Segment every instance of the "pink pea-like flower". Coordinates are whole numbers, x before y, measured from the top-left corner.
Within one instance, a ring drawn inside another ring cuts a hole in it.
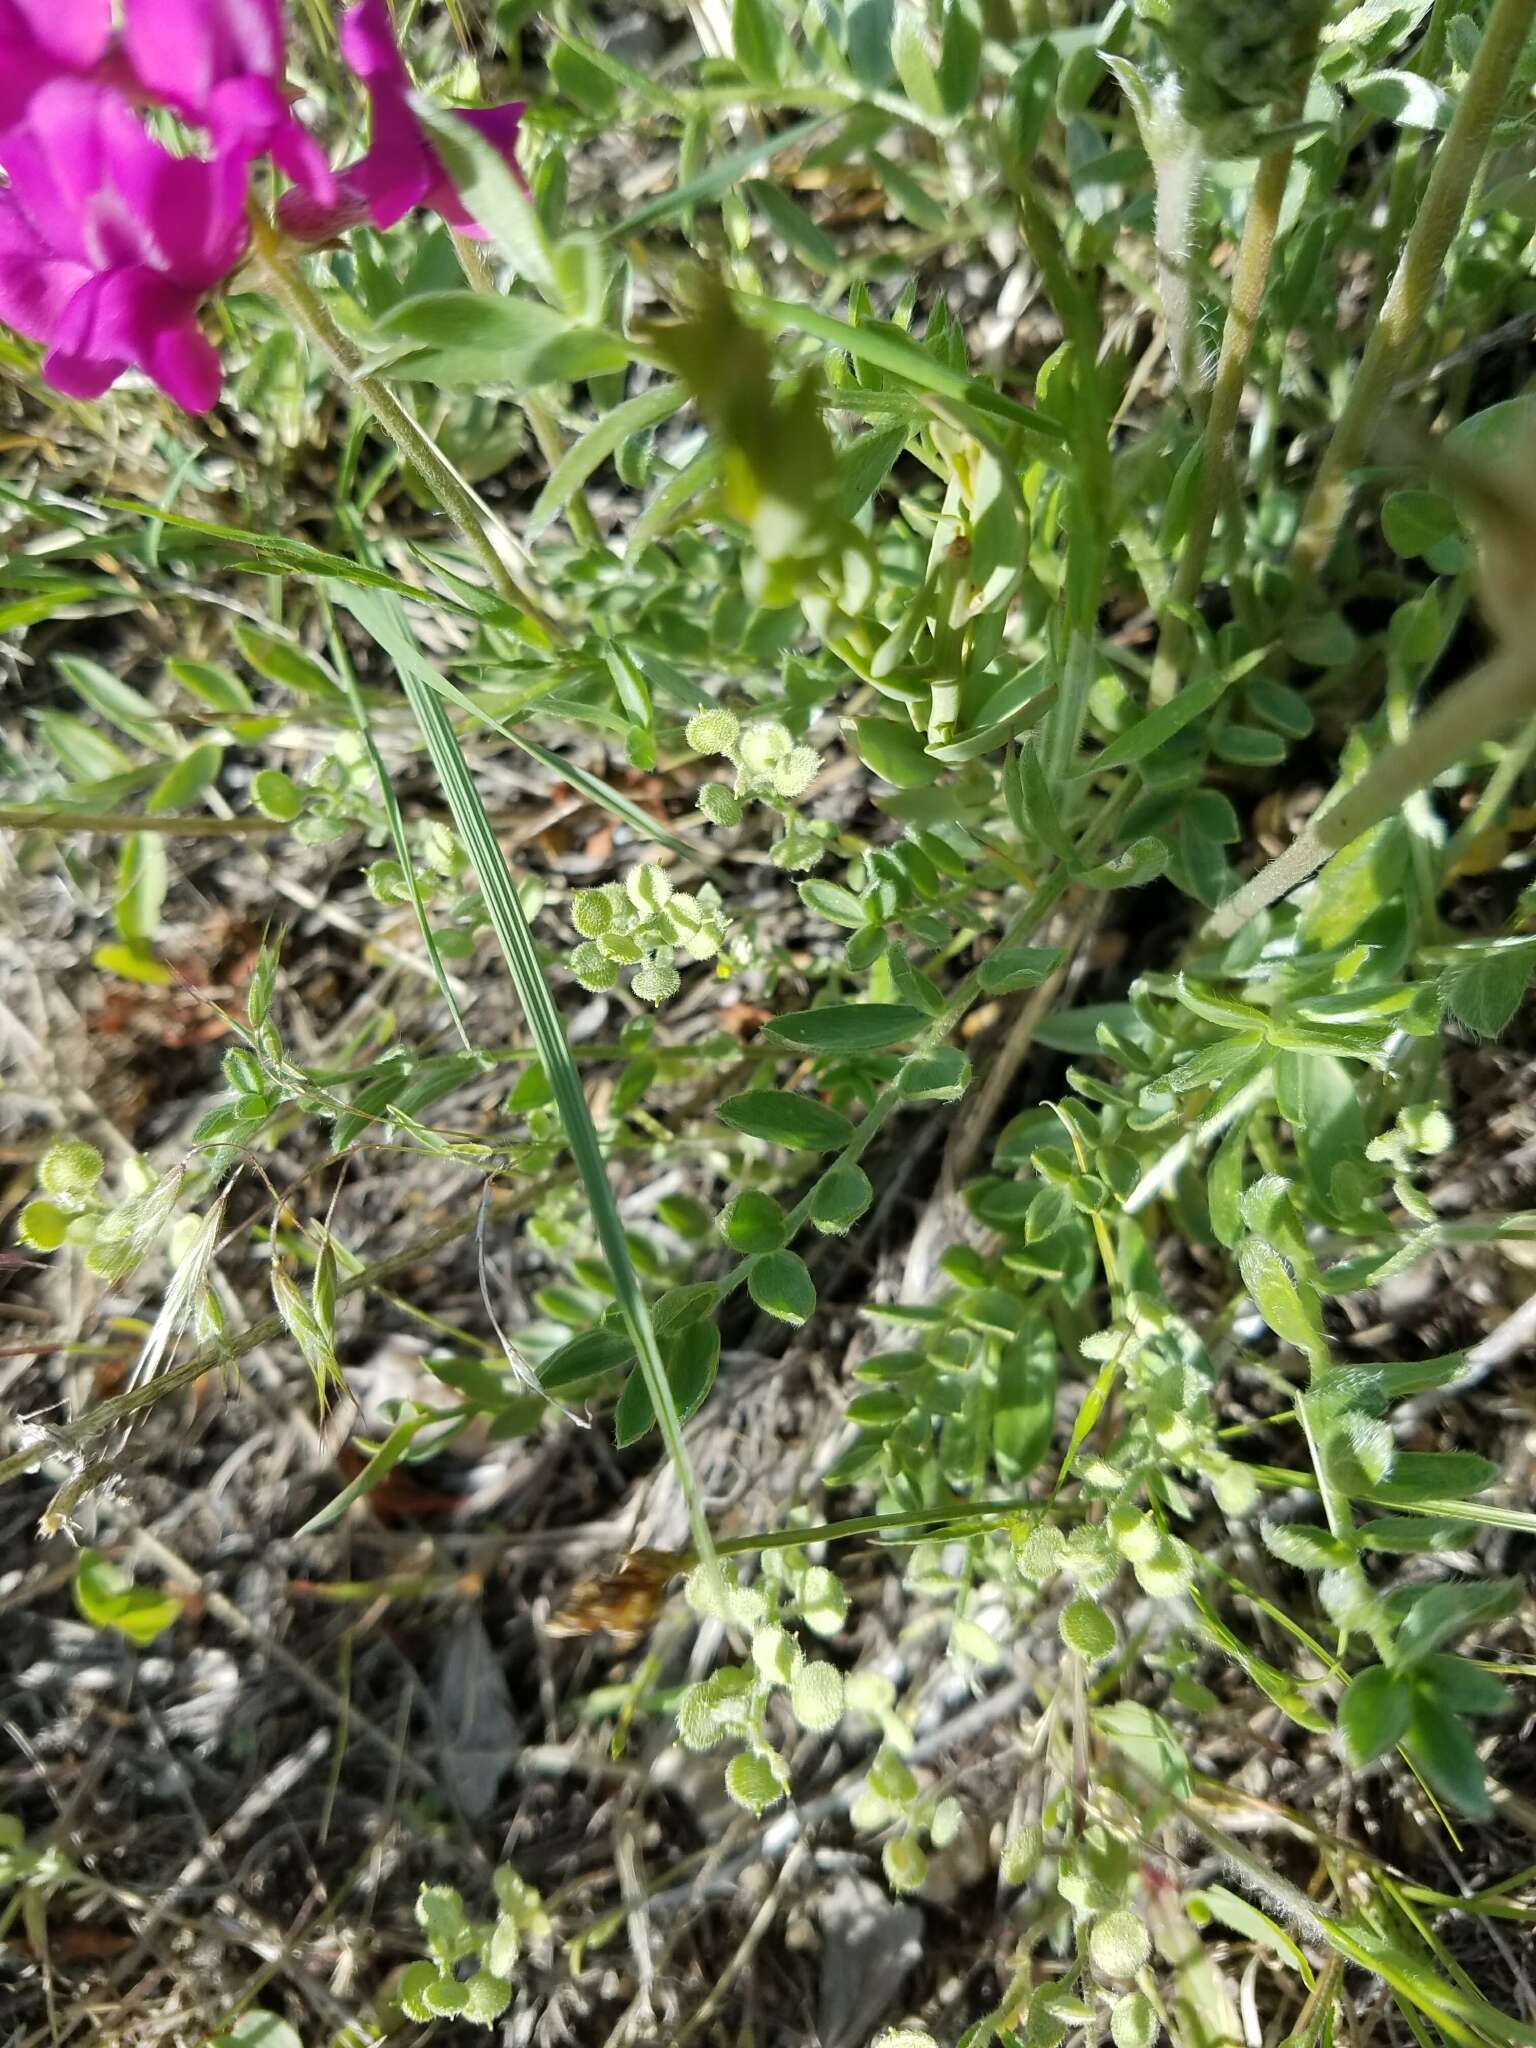
[[[0,191],[0,320],[47,347],[42,371],[57,390],[82,399],[98,398],[130,366],[143,371],[187,411],[203,411],[215,403],[221,382],[218,356],[198,325],[198,304],[235,267],[247,245],[243,182],[217,163],[174,156],[151,138],[123,97],[105,85],[64,80],[46,84],[31,97],[26,120],[0,143],[9,186]]]
[[[104,61],[112,38],[111,0],[0,0],[0,132],[8,128],[23,116],[32,97],[43,86],[58,79],[87,76]]]
[[[227,163],[242,165],[266,153],[293,182],[324,204],[334,204],[337,190],[323,151],[293,115],[284,86],[285,52],[279,0],[124,0],[122,48],[136,83],[147,96],[209,131],[216,154]]]
[[[484,232],[470,216],[431,141],[410,105],[411,80],[394,41],[386,0],[363,0],[343,17],[339,40],[347,62],[368,88],[372,114],[370,147],[364,156],[337,176],[338,195],[334,206],[317,205],[300,193],[287,193],[279,207],[279,222],[290,232],[306,240],[324,240],[368,218],[380,229],[393,225],[414,207],[426,207],[438,212],[450,227],[478,240]],[[511,103],[491,109],[454,110],[511,162],[523,103]]]

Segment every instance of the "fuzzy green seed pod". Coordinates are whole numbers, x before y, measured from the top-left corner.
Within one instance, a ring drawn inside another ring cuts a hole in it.
[[[1005,1839],[1000,1861],[1001,1877],[1008,1886],[1019,1886],[1028,1881],[1041,1861],[1045,1844],[1044,1831],[1039,1823],[1026,1823],[1015,1830]]]
[[[67,1202],[79,1202],[88,1198],[102,1175],[104,1166],[102,1156],[94,1147],[82,1140],[62,1140],[51,1146],[40,1163],[38,1179],[45,1192]]]
[[[406,871],[400,862],[390,859],[381,859],[370,864],[365,873],[365,882],[371,896],[383,906],[392,907],[408,903],[411,899],[411,891]]]
[[[820,769],[820,757],[812,747],[800,745],[792,748],[788,754],[771,769],[770,780],[776,793],[787,800],[802,796]]]
[[[1121,1909],[1106,1914],[1094,1922],[1089,1935],[1089,1953],[1095,1969],[1105,1976],[1120,1979],[1133,1977],[1148,1961],[1151,1951],[1150,1938],[1142,1922],[1131,1912]]]
[[[784,1798],[790,1785],[787,1767],[777,1753],[767,1750],[748,1750],[733,1758],[726,1772],[726,1790],[735,1802],[757,1815]]]
[[[798,1591],[798,1603],[801,1617],[807,1627],[821,1636],[835,1635],[840,1630],[847,1615],[848,1602],[846,1592],[833,1572],[828,1567],[816,1565],[808,1568]]]
[[[27,1249],[50,1253],[64,1243],[70,1219],[54,1202],[36,1198],[24,1206],[18,1220],[18,1237]]]
[[[605,890],[598,888],[576,890],[572,898],[571,909],[572,921],[577,932],[584,938],[595,939],[608,929],[613,922],[613,908]]]
[[[1182,1594],[1194,1580],[1196,1570],[1194,1557],[1188,1546],[1176,1538],[1163,1538],[1151,1556],[1133,1566],[1139,1584],[1150,1597],[1161,1599],[1172,1599]]]
[[[1231,1517],[1241,1517],[1251,1512],[1259,1498],[1259,1487],[1249,1467],[1239,1460],[1227,1460],[1211,1472],[1211,1490],[1223,1513]]]
[[[938,1801],[928,1827],[930,1842],[935,1849],[944,1850],[957,1840],[965,1824],[965,1812],[959,1801],[951,1796]]]
[[[677,993],[681,985],[681,979],[675,967],[658,953],[641,965],[632,978],[631,989],[638,999],[657,1006]]]
[[[1081,1596],[1069,1604],[1060,1617],[1059,1628],[1062,1639],[1068,1648],[1089,1663],[1101,1661],[1113,1653],[1116,1643],[1116,1633],[1113,1621],[1093,1600]]]
[[[1042,1584],[1053,1578],[1061,1566],[1066,1541],[1058,1527],[1048,1522],[1039,1522],[1015,1546],[1015,1558],[1021,1572],[1025,1577]]]
[[[794,1643],[786,1630],[774,1624],[758,1629],[753,1638],[751,1648],[753,1662],[762,1677],[772,1685],[789,1684],[794,1668]]]
[[[490,2028],[511,2003],[511,1983],[505,1978],[482,1969],[466,1985],[467,1994],[462,2016],[467,2022]]]
[[[596,943],[589,940],[576,948],[569,957],[569,965],[572,973],[583,988],[593,993],[603,992],[614,987],[617,981],[617,969]]]
[[[725,920],[716,913],[710,912],[695,896],[675,890],[661,915],[672,936],[691,960],[702,961],[715,957],[725,934]]]
[[[1106,1532],[1100,1525],[1083,1524],[1072,1531],[1063,1548],[1060,1559],[1061,1569],[1091,1593],[1103,1592],[1113,1580],[1118,1562]]]
[[[631,870],[625,878],[624,886],[634,909],[643,916],[653,916],[666,905],[672,894],[672,884],[669,876],[658,864],[648,862]]]
[[[689,1687],[682,1695],[676,1711],[676,1724],[678,1739],[687,1750],[701,1753],[709,1750],[721,1740],[721,1733],[707,1682],[700,1682]]]
[[[739,721],[731,711],[716,707],[697,712],[689,721],[686,730],[687,745],[695,753],[705,755],[730,755],[736,743],[740,729]]]
[[[723,827],[733,827],[740,824],[743,815],[742,804],[724,783],[711,782],[701,785],[698,800],[698,809],[713,824]]]
[[[867,1775],[868,1787],[877,1796],[898,1807],[915,1798],[918,1791],[917,1780],[903,1759],[888,1745],[882,1745],[871,1765]]]
[[[1154,2048],[1160,2031],[1160,2023],[1151,2001],[1141,1992],[1133,1992],[1119,1999],[1112,2010],[1110,2024],[1112,2038],[1116,2048]]]
[[[1133,1506],[1119,1506],[1110,1512],[1107,1523],[1114,1545],[1129,1562],[1144,1562],[1155,1554],[1161,1541],[1160,1533],[1153,1519]]]
[[[887,1880],[893,1890],[899,1893],[911,1893],[920,1889],[927,1877],[928,1859],[915,1833],[904,1833],[893,1838],[885,1844],[882,1853],[882,1862]]]
[[[793,745],[792,737],[787,728],[775,720],[756,721],[742,732],[739,744],[739,756],[742,767],[752,776],[769,777],[777,765],[789,758]]]
[[[822,1733],[836,1725],[844,1710],[844,1694],[842,1676],[835,1666],[823,1660],[803,1661],[792,1677],[790,1693],[790,1709],[803,1729]]]
[[[1069,2029],[1068,2022],[1057,2013],[1043,1992],[1036,1992],[1030,2002],[1024,2033],[1026,2048],[1056,2048],[1065,2039]]]

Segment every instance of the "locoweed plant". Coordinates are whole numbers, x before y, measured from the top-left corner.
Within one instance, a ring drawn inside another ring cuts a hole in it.
[[[493,1339],[434,1318],[426,1397],[398,1403],[304,1539],[454,1436],[533,1437],[600,1414],[624,1448],[658,1434],[690,1519],[690,1549],[629,1559],[620,1635],[638,1636],[676,1575],[713,1660],[666,1696],[638,1684],[625,1712],[670,1712],[683,1748],[716,1758],[743,1827],[795,1809],[832,1753],[849,1773],[835,1824],[900,1895],[985,1846],[992,1990],[883,2033],[883,2048],[1335,2042],[1359,2001],[1422,2044],[1536,2044],[1456,1953],[1443,1918],[1532,1920],[1511,1875],[1461,1874],[1457,1849],[1510,1798],[1525,1589],[1499,1545],[1536,1534],[1528,1489],[1441,1423],[1477,1376],[1462,1281],[1528,1260],[1536,1211],[1454,1197],[1448,1164],[1488,1137],[1455,1065],[1518,1032],[1536,953],[1529,838],[1536,744],[1531,243],[1536,1],[734,2],[653,77],[612,48],[600,9],[499,7],[487,76],[540,56],[526,103],[449,105],[447,40],[366,0],[291,61],[372,118],[371,142],[335,168],[289,96],[278,8],[226,6],[206,89],[178,83],[155,0],[73,10],[57,38],[1,0],[20,58],[0,87],[0,310],[27,407],[148,404],[229,408],[251,477],[339,403],[323,524],[304,534],[228,513],[208,443],[178,420],[142,500],[7,491],[15,632],[113,613],[129,580],[174,640],[153,673],[57,652],[0,812],[26,872],[62,871],[102,928],[98,970],[140,990],[172,980],[185,843],[331,850],[372,943],[438,1006],[428,1027],[365,1014],[323,1056],[275,927],[221,1015],[221,1082],[175,1162],[113,1158],[70,1133],[42,1152],[19,1241],[165,1304],[127,1388],[21,1439],[0,1476],[50,1460],[60,1525],[96,1481],[91,1444],[210,1368],[284,1341],[328,1402],[345,1388],[346,1304],[473,1233]],[[835,1411],[772,1527],[715,1526],[694,1466],[723,1355],[818,1346]],[[503,1865],[493,1922],[429,1884],[399,2001],[412,2020],[496,2024],[566,1924]],[[379,1147],[457,1179],[460,1213],[425,1246],[378,1258],[358,1209],[311,1201],[317,1167]],[[598,818],[605,848],[578,876],[492,801],[511,771]],[[933,1701],[1007,1699],[1011,1741],[985,1776],[947,1774]],[[1387,1784],[1444,1848],[1432,1882],[1351,1832]],[[516,1331],[494,1321],[485,1260],[517,1228],[534,1278]],[[656,169],[633,211],[582,168],[618,139]],[[1421,1341],[1390,1306],[1408,1276],[1438,1275],[1447,1340]],[[1281,1809],[1233,1758],[1348,1788]],[[526,1028],[510,1046],[480,1024],[500,953]],[[273,1312],[240,1324],[233,1276],[263,1264]],[[490,485],[529,438],[540,467],[527,492]],[[12,1884],[64,1879],[11,1834]],[[872,1649],[870,1550],[894,1647]]]

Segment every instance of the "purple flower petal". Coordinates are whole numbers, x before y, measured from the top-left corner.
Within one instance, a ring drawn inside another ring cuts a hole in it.
[[[123,41],[134,72],[148,93],[191,120],[204,121],[214,89],[230,78],[255,77],[274,83],[282,76],[284,60],[282,24],[278,0],[125,0]]]
[[[276,210],[278,223],[284,232],[297,240],[314,243],[328,242],[369,218],[369,195],[351,171],[344,171],[336,177],[336,197],[331,205],[322,204],[298,189],[282,194]]]
[[[148,134],[125,99],[104,84],[56,79],[34,94],[25,122],[2,138],[0,153],[11,182],[0,193],[0,316],[49,346],[43,370],[58,389],[83,398],[97,397],[130,365],[142,369],[188,409],[205,410],[219,394],[219,359],[197,325],[198,301],[236,265],[247,241],[244,163],[175,157]]]
[[[279,0],[126,0],[123,37],[125,52],[139,86],[189,120],[209,128],[219,155],[244,163],[269,152],[288,176],[326,202],[334,198],[334,180],[322,150],[294,116],[284,89],[284,42]]]
[[[187,411],[204,411],[217,400],[220,381],[219,359],[196,325],[196,294],[143,267],[129,267],[92,278],[75,293],[60,320],[43,370],[51,382],[69,395],[87,399],[100,396],[127,367],[137,367],[151,376]]]
[[[111,0],[5,0],[0,7],[0,18],[9,17],[22,23],[37,43],[61,66],[82,73],[91,70],[104,58],[111,36]]]
[[[370,89],[391,90],[401,97],[409,91],[410,83],[407,71],[396,45],[386,0],[361,0],[344,15],[339,32],[340,48],[348,64]]]
[[[72,297],[58,321],[43,371],[58,389],[78,398],[93,399],[103,394],[152,344],[155,303],[146,303],[145,283],[151,274],[138,267],[91,276]]]
[[[0,321],[30,339],[44,341],[52,334],[66,305],[91,275],[84,265],[55,256],[8,193],[0,190]]]
[[[65,379],[72,376],[82,385],[96,382],[98,395],[127,366],[143,370],[188,412],[206,411],[218,400],[222,372],[216,352],[196,324],[196,295],[145,269],[126,269],[95,280],[71,301],[44,368],[62,390],[72,389]],[[94,395],[77,387],[77,395]]]
[[[89,73],[105,58],[112,30],[110,0],[0,0],[0,129],[22,118],[33,95],[44,85],[58,78]]]
[[[150,137],[125,101],[105,86],[61,81],[46,87],[34,98],[26,125],[6,140],[3,153],[17,202],[53,249],[102,271],[139,263],[201,290],[217,283],[237,261],[246,240],[242,185],[234,189],[217,164],[173,156]]]
[[[483,232],[469,214],[410,103],[411,80],[395,43],[386,0],[362,0],[343,17],[339,39],[344,56],[368,89],[372,109],[369,151],[339,176],[336,205],[316,208],[288,194],[278,211],[285,229],[304,239],[326,239],[367,215],[379,229],[390,227],[416,206],[437,210],[452,228],[479,238]],[[522,106],[518,103],[497,108],[457,111],[511,160]]]

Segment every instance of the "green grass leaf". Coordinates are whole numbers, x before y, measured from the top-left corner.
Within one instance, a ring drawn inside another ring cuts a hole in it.
[[[702,1562],[712,1562],[714,1553],[699,1490],[681,1433],[681,1421],[602,1155],[601,1146],[557,1008],[540,964],[537,949],[504,857],[441,698],[412,663],[399,677],[461,838],[477,873],[485,904],[546,1075],[565,1136],[583,1187],[623,1322],[646,1382],[667,1453],[687,1506],[696,1549]],[[401,605],[387,596],[348,591],[343,600],[381,645],[415,644]]]
[[[526,538],[536,539],[553,521],[590,476],[631,435],[652,427],[679,409],[688,395],[681,383],[668,383],[625,401],[609,411],[568,448],[551,473],[527,517]]]

